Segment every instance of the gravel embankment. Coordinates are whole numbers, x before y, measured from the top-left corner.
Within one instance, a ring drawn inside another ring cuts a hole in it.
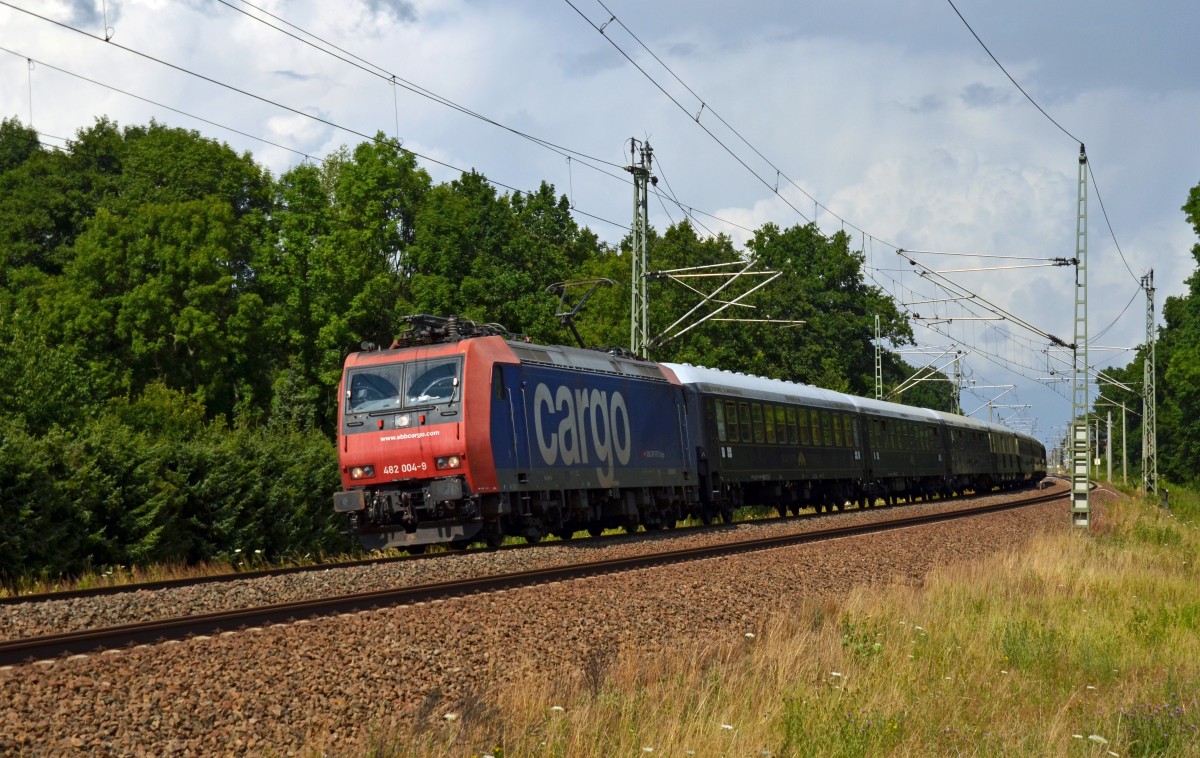
[[[830,524],[855,524],[987,504],[1014,497],[1029,497],[1027,491],[1005,496],[996,495],[961,501],[922,503],[861,512],[856,509],[819,518],[805,518],[773,523],[746,523],[714,530],[683,530],[633,538],[611,537],[599,551],[595,544],[547,543],[528,550],[483,551],[441,556],[436,559],[396,562],[348,568],[336,568],[277,577],[227,581],[174,589],[130,592],[98,598],[80,598],[0,607],[0,640],[21,638],[326,597],[594,561],[790,533],[801,533],[825,528]],[[1065,484],[1057,480],[1048,480],[1054,489],[1065,489]]]
[[[564,676],[597,652],[633,645],[649,652],[679,641],[733,640],[755,630],[771,611],[805,596],[837,596],[860,584],[920,579],[935,565],[971,560],[1018,546],[1037,534],[1070,528],[1062,501],[992,516],[620,574],[231,633],[92,656],[82,656],[0,669],[5,705],[0,717],[0,753],[63,754],[192,754],[330,752],[345,756],[363,753],[376,730],[409,727],[424,714],[436,718],[515,669],[533,667],[549,676]],[[241,590],[214,584],[149,598],[106,598],[88,602],[88,608],[22,609],[22,622],[7,622],[9,630],[64,628],[61,620],[86,615],[84,626],[219,607],[281,600],[288,577]],[[579,562],[578,548],[566,545],[547,549],[460,556],[370,569],[392,574],[387,578],[357,576],[357,570],[306,575],[304,582],[319,582],[324,593],[514,569],[511,563]],[[652,550],[651,546],[621,542],[602,551]],[[886,517],[887,511],[838,518]],[[213,592],[234,600],[200,599]],[[168,613],[145,610],[153,605],[169,607]],[[588,547],[586,556],[595,559],[600,551]]]

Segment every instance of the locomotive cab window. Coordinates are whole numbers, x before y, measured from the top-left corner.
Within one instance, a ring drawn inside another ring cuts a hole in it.
[[[456,398],[459,380],[461,361],[457,358],[415,362],[409,365],[407,373],[408,381],[406,391],[405,402],[406,406],[414,406],[449,403]]]
[[[403,364],[392,364],[358,369],[351,371],[348,378],[346,394],[346,413],[365,413],[398,409],[401,404],[399,389],[402,382]]]

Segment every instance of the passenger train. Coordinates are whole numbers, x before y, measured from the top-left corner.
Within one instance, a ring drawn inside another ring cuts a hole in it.
[[[536,344],[508,338],[500,328],[450,317],[412,316],[406,334],[387,349],[368,348],[347,356],[340,388],[338,452],[343,488],[333,501],[366,548],[396,548],[419,552],[432,543],[463,547],[477,540],[494,547],[510,534],[534,542],[551,533],[565,539],[583,529],[594,535],[615,526],[630,531],[670,528],[686,517],[729,520],[741,505],[773,506],[782,515],[810,508],[820,511],[1029,485],[1046,476],[1045,447],[1034,438],[1002,426],[952,414],[848,395],[807,385],[682,364],[651,362],[613,351]]]

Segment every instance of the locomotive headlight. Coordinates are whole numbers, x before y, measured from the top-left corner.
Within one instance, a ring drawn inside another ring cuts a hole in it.
[[[350,479],[355,480],[367,478],[371,478],[375,476],[375,469],[373,465],[368,465],[364,466],[356,466],[350,469]]]
[[[457,469],[461,467],[461,458],[457,455],[450,455],[452,456],[439,457],[435,459],[435,465],[438,470],[453,469]]]

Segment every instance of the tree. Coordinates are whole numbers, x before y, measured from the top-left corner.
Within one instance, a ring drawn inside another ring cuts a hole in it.
[[[265,403],[265,386],[255,367],[262,337],[263,305],[260,295],[244,287],[245,249],[239,242],[232,211],[228,204],[212,196],[204,199],[157,205],[143,205],[122,216],[101,208],[75,245],[75,255],[61,276],[44,288],[38,307],[68,342],[85,345],[124,370],[134,392],[156,380],[198,396],[213,413],[231,413],[239,402]]]

